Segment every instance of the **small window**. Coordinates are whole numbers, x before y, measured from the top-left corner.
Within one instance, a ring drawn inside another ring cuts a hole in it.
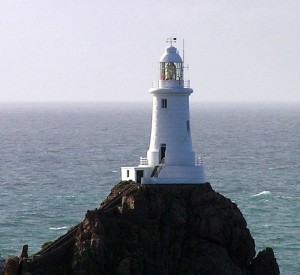
[[[130,171],[128,169],[127,172],[127,178],[129,178]]]
[[[161,102],[161,107],[163,108],[167,108],[167,99],[162,99]]]
[[[187,131],[190,131],[190,121],[188,119],[187,124]]]

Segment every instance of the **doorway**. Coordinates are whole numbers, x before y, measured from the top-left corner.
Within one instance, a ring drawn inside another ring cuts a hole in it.
[[[144,174],[144,171],[142,170],[137,170],[136,173],[136,183],[141,183],[141,180]]]
[[[161,144],[160,149],[160,154],[159,163],[163,163],[165,159],[166,149],[166,144]]]

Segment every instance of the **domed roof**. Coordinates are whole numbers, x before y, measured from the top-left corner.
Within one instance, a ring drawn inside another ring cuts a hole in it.
[[[165,48],[165,52],[161,57],[159,61],[162,62],[182,62],[182,59],[178,53],[176,48],[172,46]]]

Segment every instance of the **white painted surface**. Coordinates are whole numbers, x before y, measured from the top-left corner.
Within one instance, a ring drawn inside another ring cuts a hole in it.
[[[164,166],[161,170],[158,177],[144,177],[142,181],[143,184],[160,184],[158,183],[164,184],[168,183],[173,184],[194,184],[205,183],[205,179],[204,166],[200,165],[202,166]]]
[[[161,57],[159,61],[160,62],[174,62],[178,63],[183,61],[182,60],[181,56],[177,53],[177,49],[175,47],[171,46],[165,49],[165,51]]]
[[[153,166],[158,165],[160,161],[159,152],[160,152],[161,144],[166,144],[166,165],[195,165],[195,154],[192,148],[191,132],[187,130],[187,124],[190,119],[189,112],[189,96],[192,91],[193,90],[185,88],[175,89],[177,90],[163,88],[165,89],[150,89],[150,92],[153,96],[152,123],[150,143],[149,149],[147,153],[148,163]],[[168,108],[161,108],[161,99],[167,99],[168,104]]]
[[[139,166],[133,167],[122,167],[122,180],[129,180],[138,181],[137,172],[143,170],[143,177],[140,181],[145,184],[174,183],[184,184],[195,183],[205,183],[204,165],[198,165],[195,161],[195,152],[193,151],[190,126],[189,101],[189,97],[193,91],[192,89],[184,86],[183,73],[182,69],[183,67],[182,60],[177,52],[176,48],[171,46],[167,48],[165,52],[160,59],[160,71],[161,79],[157,88],[151,88],[149,91],[153,97],[152,114],[152,121],[150,143],[147,153],[147,158],[141,158]],[[167,72],[167,68],[173,68],[177,68],[175,78],[168,80],[166,76],[172,75],[172,71]],[[166,149],[164,154],[162,153],[164,145]],[[171,63],[174,62],[174,67]]]

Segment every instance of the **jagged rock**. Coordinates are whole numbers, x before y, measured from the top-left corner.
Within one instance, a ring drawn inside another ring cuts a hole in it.
[[[28,245],[26,244],[27,245],[23,245],[22,249],[19,256],[20,259],[25,258],[29,257],[28,256]]]
[[[32,274],[211,274],[237,274],[279,274],[273,272],[279,269],[273,254],[269,252],[260,254],[253,260],[255,253],[255,245],[243,216],[237,206],[228,199],[214,191],[209,184],[195,185],[138,185],[131,182],[121,182],[112,189],[111,193],[98,209],[88,211],[83,222],[74,228],[67,234],[56,241],[35,257],[29,261],[23,261],[23,269]],[[268,273],[257,273],[262,271]]]
[[[267,248],[264,250],[259,252],[257,256],[255,258],[252,263],[251,268],[253,275],[276,275],[280,274],[279,268],[275,258],[274,253],[272,248]]]

